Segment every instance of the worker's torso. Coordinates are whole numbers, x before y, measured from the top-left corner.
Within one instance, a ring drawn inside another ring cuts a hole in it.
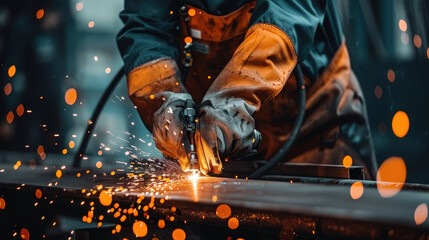
[[[350,155],[355,159],[355,163],[359,165],[365,163],[372,172],[375,165],[365,110],[363,94],[355,77],[351,70],[347,50],[342,39],[342,34],[338,19],[338,15],[333,4],[327,4],[323,19],[319,22],[313,40],[305,43],[300,42],[298,47],[307,49],[307,54],[297,59],[304,72],[307,96],[306,117],[296,146],[288,157],[289,161],[296,162],[304,162],[340,164],[345,155]],[[186,87],[198,104],[207,90],[231,58],[237,48],[244,39],[251,20],[256,1],[241,0],[235,1],[220,0],[192,1],[181,1],[182,5],[187,7],[186,14],[181,15],[181,29],[178,38],[179,45],[183,48],[187,37],[191,37],[193,46],[192,51],[193,63],[186,80]],[[259,150],[265,153],[267,157],[272,156],[288,138],[290,132],[297,113],[297,88],[293,73],[282,91],[273,100],[254,115],[256,127],[263,135],[263,143]]]
[[[178,39],[179,44],[182,50],[186,37],[191,37],[193,45],[192,51],[193,61],[193,66],[188,75],[186,86],[198,103],[213,81],[222,70],[232,56],[239,44],[243,41],[251,20],[256,1],[242,0],[233,1],[223,0],[205,1],[185,0],[179,2],[178,7],[187,6],[186,15],[180,14],[181,18],[180,33]],[[308,54],[301,59],[298,59],[306,77],[313,83],[327,66],[341,44],[342,32],[338,22],[338,15],[333,4],[327,4],[327,8],[323,19],[317,27],[317,31],[312,40],[307,43],[300,43],[299,47],[308,50]],[[190,21],[184,21],[187,17]]]

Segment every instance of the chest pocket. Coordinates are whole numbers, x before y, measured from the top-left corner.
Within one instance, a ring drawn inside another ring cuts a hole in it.
[[[244,39],[248,26],[256,1],[245,4],[235,11],[227,15],[219,16],[212,15],[191,6],[187,6],[187,16],[181,16],[181,30],[178,41],[183,52],[186,37],[192,37],[186,39],[187,42],[191,40],[193,45],[192,49],[193,63],[186,79],[186,87],[196,103],[200,102],[213,81],[223,69],[230,59],[239,45]],[[189,21],[184,20],[189,17]]]

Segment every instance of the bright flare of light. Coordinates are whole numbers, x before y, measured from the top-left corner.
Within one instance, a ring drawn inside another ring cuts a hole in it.
[[[194,202],[198,202],[199,198],[198,197],[197,184],[198,186],[198,179],[199,177],[197,172],[196,171],[192,171],[192,175],[190,177],[189,175],[189,180],[191,180],[193,184],[194,198]]]
[[[391,197],[397,194],[402,188],[405,182],[407,173],[406,166],[404,160],[400,157],[394,156],[385,160],[380,167],[377,173],[377,188],[379,192],[382,197],[387,198]]]
[[[99,160],[96,164],[97,169],[98,168],[101,168],[102,166],[102,162],[100,161]]]
[[[406,136],[409,130],[410,124],[409,118],[407,114],[406,113],[402,111],[397,111],[399,112],[396,112],[392,120],[392,129],[394,133],[397,137],[402,138]]]
[[[414,214],[414,218],[416,225],[420,225],[425,222],[428,216],[428,209],[426,204],[425,203],[421,203],[416,209]]]

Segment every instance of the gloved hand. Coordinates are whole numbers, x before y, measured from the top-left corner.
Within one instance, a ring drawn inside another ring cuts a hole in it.
[[[196,148],[201,170],[204,174],[211,172],[217,174],[221,173],[222,167],[222,162],[226,157],[232,159],[244,156],[257,151],[253,149],[253,143],[255,123],[251,115],[255,112],[256,108],[247,103],[242,98],[218,98],[214,96],[206,96],[199,108],[199,117],[195,137]]]
[[[191,99],[180,79],[180,74],[175,60],[168,58],[160,58],[137,67],[128,74],[127,79],[129,95],[140,115],[140,116],[148,130],[152,132],[157,147],[166,156],[178,160],[184,170],[189,169],[189,164],[182,144],[184,135],[183,130],[184,126],[183,111],[184,103],[187,99]]]
[[[185,105],[185,101],[192,98],[188,93],[181,93],[165,92],[166,100],[157,111],[153,114],[153,131],[152,129],[153,136],[156,146],[164,155],[164,156],[178,160],[183,170],[187,170],[191,167],[184,147],[184,137],[186,137],[185,131],[184,133],[185,123],[183,112]]]
[[[197,128],[196,137],[196,147],[201,169],[205,173],[209,172],[220,173],[222,166],[221,160],[226,157],[233,158],[252,153],[252,146],[255,123],[252,114],[279,94],[292,72],[298,60],[293,43],[287,34],[272,24],[258,23],[250,27],[246,34],[244,41],[240,44],[232,57],[222,71],[216,78],[206,93],[199,111],[200,117]]]

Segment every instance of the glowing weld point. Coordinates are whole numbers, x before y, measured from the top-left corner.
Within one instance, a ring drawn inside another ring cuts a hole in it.
[[[189,177],[189,181],[190,179],[194,184],[195,185],[197,181],[199,176],[198,175],[196,171],[192,171],[192,175]]]

